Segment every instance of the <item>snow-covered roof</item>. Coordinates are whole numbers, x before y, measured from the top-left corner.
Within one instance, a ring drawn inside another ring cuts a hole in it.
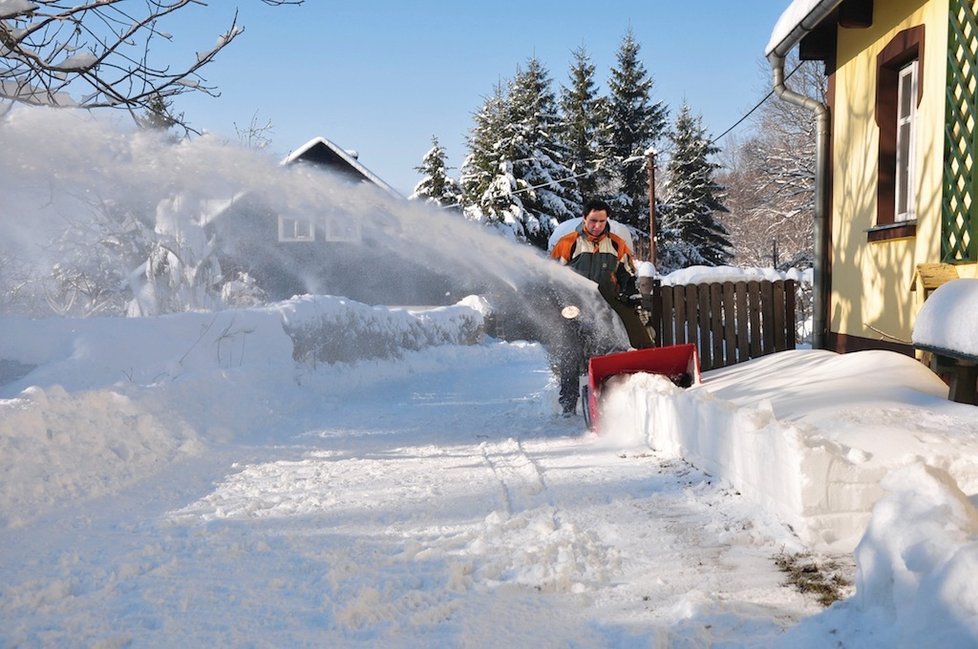
[[[797,45],[804,35],[811,31],[832,11],[841,4],[843,0],[793,0],[781,16],[775,25],[764,53],[768,56],[774,54],[778,56],[784,56]]]
[[[317,136],[291,153],[282,161],[283,165],[293,163],[307,156],[309,152],[319,147],[324,147],[328,152],[331,160],[336,160],[348,166],[351,171],[381,188],[397,198],[404,198],[400,193],[363,165],[351,154],[326,138]]]

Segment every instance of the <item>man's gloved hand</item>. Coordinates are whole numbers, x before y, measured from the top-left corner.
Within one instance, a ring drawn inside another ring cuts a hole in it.
[[[619,272],[618,280],[619,284],[619,291],[618,298],[623,304],[634,305],[640,301],[640,294],[637,285],[636,277],[626,272]],[[638,298],[638,300],[633,300],[633,298]]]
[[[621,293],[619,296],[619,300],[623,303],[629,306],[634,307],[638,306],[642,304],[642,298],[641,294],[637,293],[631,294]]]

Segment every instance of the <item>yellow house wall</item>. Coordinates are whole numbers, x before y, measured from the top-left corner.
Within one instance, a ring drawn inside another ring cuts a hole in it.
[[[910,292],[915,264],[940,261],[941,196],[947,37],[948,0],[892,0],[874,3],[873,26],[867,29],[839,29],[834,103],[831,272],[832,276],[830,331],[852,336],[910,342],[914,317],[922,301],[921,291]],[[914,238],[868,243],[866,231],[875,225],[877,208],[878,128],[875,118],[876,56],[900,30],[925,24],[924,43],[923,95],[917,111],[918,124],[915,159],[917,232]],[[975,265],[958,266],[960,276],[975,277]]]

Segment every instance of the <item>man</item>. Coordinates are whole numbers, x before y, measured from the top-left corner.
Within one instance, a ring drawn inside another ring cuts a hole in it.
[[[584,205],[582,222],[576,229],[557,240],[551,252],[551,257],[598,284],[599,292],[621,319],[629,338],[630,345],[635,348],[651,347],[653,342],[647,330],[632,307],[627,302],[631,295],[636,293],[634,264],[631,252],[626,241],[610,230],[611,207],[602,200],[590,200]],[[552,362],[560,378],[560,401],[564,414],[574,414],[578,400],[579,378],[586,362],[584,344],[580,331],[569,324],[557,337],[557,342],[550,351]]]

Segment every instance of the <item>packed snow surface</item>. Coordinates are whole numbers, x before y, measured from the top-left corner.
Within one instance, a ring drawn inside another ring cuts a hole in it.
[[[652,374],[619,377],[604,395],[601,434],[585,432],[580,419],[557,416],[556,387],[540,346],[474,336],[470,326],[485,305],[473,297],[439,312],[368,307],[340,298],[316,298],[259,309],[132,319],[0,319],[0,544],[0,646],[102,646],[807,647],[974,646],[978,639],[978,514],[975,504],[978,421],[973,407],[946,402],[939,382],[913,360],[887,353],[786,352],[703,375],[702,383],[685,391]],[[854,593],[827,609],[787,586],[774,558],[802,551],[855,563]],[[297,361],[296,341],[316,338],[345,335],[362,358],[330,360],[328,343]],[[380,354],[355,340],[382,325],[403,347]],[[331,334],[335,317],[346,309],[355,325]]]

